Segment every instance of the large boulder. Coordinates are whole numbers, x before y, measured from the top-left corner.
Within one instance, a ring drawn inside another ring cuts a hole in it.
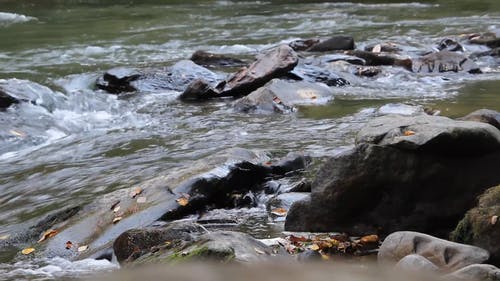
[[[95,85],[100,89],[104,90],[109,93],[116,94],[139,91],[142,92],[152,92],[162,90],[166,90],[183,91],[187,85],[196,79],[202,78],[212,83],[218,80],[219,76],[207,69],[197,64],[190,60],[182,60],[168,67],[157,69],[137,69],[121,67],[111,69],[104,73],[103,76],[98,78]]]
[[[235,106],[236,110],[246,112],[270,112],[287,113],[296,111],[295,105],[308,105],[323,104],[332,99],[333,99],[333,92],[327,85],[302,81],[298,82],[289,82],[277,79],[273,79],[269,83],[246,96],[236,101]]]
[[[469,121],[473,121],[487,123],[495,127],[500,130],[500,112],[488,109],[479,109],[461,118],[459,118],[460,120]]]
[[[421,115],[417,116],[388,115],[372,120],[358,133],[355,148],[327,160],[320,169],[312,186],[311,196],[292,205],[286,220],[285,229],[292,231],[343,231],[355,234],[363,234],[377,232],[382,235],[401,230],[414,230],[439,236],[446,237],[466,211],[473,206],[475,197],[488,188],[500,182],[497,163],[500,163],[500,131],[488,124],[464,121],[455,121],[445,117]]]
[[[280,45],[260,57],[248,67],[243,68],[229,77],[229,78],[219,83],[216,87],[212,87],[210,81],[201,80],[193,81],[184,91],[180,97],[183,100],[201,100],[209,98],[232,96],[244,96],[264,85],[270,80],[283,76],[294,68],[298,62],[298,57],[294,50],[287,45]]]
[[[408,256],[414,254],[421,256],[436,266],[442,271],[447,272],[451,272],[472,264],[476,264],[484,262],[489,259],[489,253],[485,250],[477,247],[451,242],[428,235],[420,233],[408,231],[394,232],[386,238],[379,249],[378,256],[378,260],[379,264],[390,265],[395,265],[402,262],[404,258],[408,259]],[[432,267],[428,265],[424,267]]]
[[[468,211],[463,219],[458,224],[456,228],[451,235],[451,239],[458,242],[471,244],[490,250],[491,258],[490,262],[496,265],[500,265],[500,221],[497,220],[500,215],[500,185],[489,189],[480,196],[478,202],[477,206]]]

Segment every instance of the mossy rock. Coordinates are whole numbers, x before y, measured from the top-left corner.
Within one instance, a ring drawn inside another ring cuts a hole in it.
[[[479,198],[477,206],[467,212],[463,219],[458,224],[456,228],[450,235],[451,240],[462,243],[470,244],[481,247],[488,250],[490,253],[490,262],[498,266],[500,265],[500,221],[498,221],[498,216],[500,216],[500,185],[498,185],[485,191]]]

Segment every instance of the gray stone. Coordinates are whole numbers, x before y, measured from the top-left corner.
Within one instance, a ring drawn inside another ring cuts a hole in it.
[[[413,61],[412,70],[415,72],[439,73],[446,72],[468,72],[474,74],[481,73],[481,71],[476,63],[471,60],[463,54],[444,50],[438,52],[429,54],[417,59]]]
[[[439,271],[439,268],[434,264],[426,258],[418,254],[411,254],[402,258],[395,266],[395,268],[400,269],[406,271],[424,272],[431,273],[435,273]]]
[[[323,52],[339,50],[353,50],[355,46],[354,39],[352,38],[354,37],[341,35],[342,36],[334,36],[324,41],[322,41],[316,44],[312,45],[313,46],[306,50],[308,51],[313,52]]]
[[[495,127],[500,130],[500,112],[488,109],[479,109],[461,118],[459,118],[460,120],[469,121],[473,121],[487,123]]]
[[[303,81],[299,82],[289,82],[277,79],[274,79],[262,87],[235,102],[235,109],[239,111],[248,112],[267,112],[288,113],[296,111],[296,105],[313,105],[324,104],[333,98],[333,91],[327,86],[323,84],[307,82]]]
[[[454,272],[449,274],[445,275],[443,279],[448,280],[456,280],[477,281],[500,281],[500,269],[492,265],[486,264],[474,264],[465,267]]]
[[[407,231],[396,232],[386,237],[379,250],[378,257],[378,263],[388,265],[395,264],[403,258],[411,254],[417,254],[425,258],[435,265],[442,271],[451,272],[472,264],[481,263],[489,259],[489,255],[487,251],[477,247],[451,242],[428,235],[420,233]]]

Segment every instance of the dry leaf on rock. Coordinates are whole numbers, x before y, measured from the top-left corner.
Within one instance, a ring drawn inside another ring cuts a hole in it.
[[[142,193],[144,191],[139,187],[135,188],[134,188],[130,195],[133,199],[134,198]]]
[[[271,211],[271,214],[278,216],[286,216],[287,214],[287,210],[283,208],[276,208]]]
[[[28,255],[34,252],[36,250],[33,248],[26,248],[24,249],[20,252],[24,255]]]
[[[58,233],[58,230],[50,229],[46,231],[42,234],[42,236],[38,241],[38,243],[40,243],[47,239],[48,239],[54,236]]]
[[[410,136],[415,135],[415,132],[410,130],[408,130],[404,132],[404,136]]]
[[[189,201],[189,199],[185,197],[181,197],[181,198],[176,199],[176,201],[180,206],[184,206],[188,205]]]
[[[72,248],[73,244],[71,241],[67,241],[65,245],[65,248],[68,250]]]
[[[378,235],[369,235],[361,237],[360,242],[364,244],[375,243],[376,243],[380,240],[379,239]]]

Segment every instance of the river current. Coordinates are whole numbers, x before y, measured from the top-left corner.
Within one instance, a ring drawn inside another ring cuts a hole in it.
[[[281,156],[289,152],[300,151],[317,158],[332,155],[353,143],[353,137],[365,122],[381,112],[413,110],[405,105],[430,107],[449,117],[458,117],[480,108],[500,109],[500,67],[487,59],[478,62],[480,66],[488,65],[481,75],[459,73],[426,75],[411,73],[395,69],[378,78],[346,77],[352,85],[334,88],[336,98],[325,105],[300,107],[295,114],[250,114],[233,111],[231,99],[216,100],[198,104],[185,104],[176,99],[180,92],[160,91],[117,97],[96,89],[93,82],[107,69],[118,66],[137,67],[164,67],[191,56],[198,49],[224,54],[251,57],[278,44],[300,38],[327,37],[340,34],[354,36],[358,48],[378,42],[396,42],[405,46],[407,53],[416,55],[433,49],[442,38],[477,32],[492,32],[500,36],[500,4],[499,0],[463,1],[441,0],[417,2],[375,1],[348,2],[292,1],[157,1],[54,0],[32,1],[0,0],[0,84],[35,82],[46,87],[33,86],[31,90],[52,97],[39,105],[24,103],[0,112],[0,237],[8,235],[20,227],[66,205],[82,204],[104,194],[149,180],[171,169],[184,166],[232,147],[241,147]],[[73,262],[59,259],[17,263],[0,252],[0,279],[39,280],[77,276],[97,268],[114,269],[116,265],[103,261],[88,260]],[[484,51],[484,46],[469,46],[468,53]]]

